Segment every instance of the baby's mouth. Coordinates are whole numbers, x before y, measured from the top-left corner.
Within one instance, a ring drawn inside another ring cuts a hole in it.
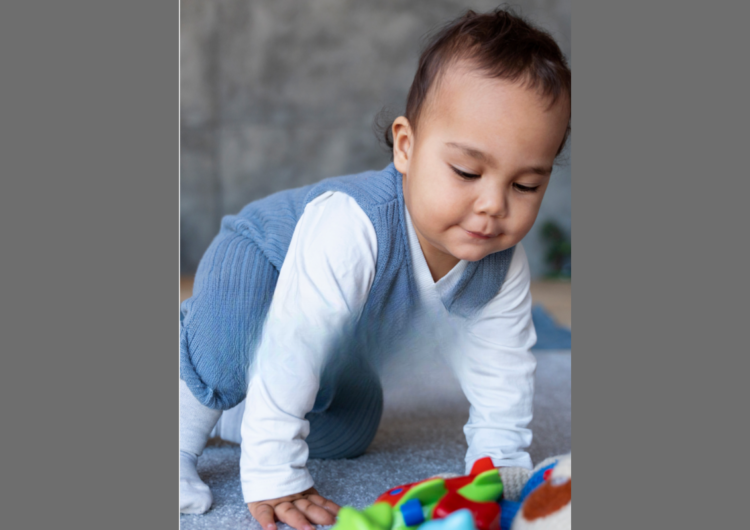
[[[479,239],[491,239],[498,236],[499,234],[490,233],[472,232],[474,231],[465,230],[470,236]]]

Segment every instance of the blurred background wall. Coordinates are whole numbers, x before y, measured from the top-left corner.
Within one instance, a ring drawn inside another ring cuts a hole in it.
[[[391,160],[374,135],[372,125],[376,114],[386,105],[394,118],[402,113],[426,33],[470,9],[483,13],[500,5],[494,1],[416,0],[181,0],[181,274],[193,274],[201,256],[218,230],[222,215],[237,213],[246,203],[282,189],[304,185],[326,177],[385,167]],[[555,168],[536,225],[523,241],[535,278],[548,272],[540,229],[543,221],[552,220],[569,233],[571,222],[571,176],[569,163],[564,161]],[[552,34],[571,63],[571,0],[521,0],[512,4],[516,11]]]

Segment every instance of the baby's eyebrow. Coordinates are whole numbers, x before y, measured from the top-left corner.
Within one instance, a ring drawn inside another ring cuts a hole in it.
[[[528,173],[532,173],[537,174],[543,176],[550,176],[552,172],[552,167],[528,167],[523,170],[523,172]]]
[[[490,155],[485,153],[478,149],[462,144],[454,142],[446,142],[445,145],[450,147],[457,148],[469,156],[483,162],[492,167],[496,167],[496,160]],[[549,176],[552,171],[552,167],[531,166],[533,167],[524,168],[520,173],[532,173],[544,176]]]
[[[466,145],[453,142],[446,142],[445,145],[451,147],[457,148],[462,151],[467,155],[471,157],[486,163],[489,165],[494,166],[495,165],[495,161],[493,157],[479,150]]]

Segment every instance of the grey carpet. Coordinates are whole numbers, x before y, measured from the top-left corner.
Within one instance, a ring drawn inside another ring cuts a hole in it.
[[[466,444],[462,428],[468,417],[468,404],[456,381],[445,366],[422,363],[418,366],[392,366],[384,376],[385,409],[380,428],[372,444],[363,456],[349,460],[310,460],[308,466],[320,493],[341,505],[349,505],[361,508],[371,504],[377,496],[393,486],[423,479],[442,472],[463,473]],[[535,464],[547,457],[571,451],[571,356],[569,351],[535,351],[538,360],[534,416],[531,426],[534,436],[529,452]],[[198,466],[199,475],[213,490],[214,503],[211,509],[204,515],[180,515],[181,530],[208,529],[245,529],[260,530],[260,526],[250,515],[242,499],[239,477],[239,445],[220,443],[206,448]],[[280,523],[279,530],[289,530],[288,526]]]

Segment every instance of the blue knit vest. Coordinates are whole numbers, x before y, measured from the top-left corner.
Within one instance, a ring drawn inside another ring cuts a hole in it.
[[[353,198],[371,221],[377,238],[377,258],[374,279],[356,330],[340,343],[342,349],[388,350],[410,326],[412,314],[418,301],[418,291],[409,248],[401,175],[392,163],[382,170],[329,178],[308,186],[279,192],[249,204],[237,215],[224,217],[219,233],[202,259],[196,274],[193,298],[186,300],[181,307],[181,375],[197,398],[207,406],[224,409],[239,403],[246,391],[247,366],[251,359],[295,228],[308,203],[326,191],[340,191]],[[443,296],[442,301],[449,313],[470,317],[498,293],[502,285],[514,251],[514,247],[469,263],[453,288]]]
[[[401,174],[392,163],[381,171],[369,171],[357,174],[329,178],[312,185],[277,193],[248,205],[235,217],[225,217],[224,225],[230,224],[233,229],[253,239],[274,266],[280,270],[285,257],[296,225],[307,204],[326,191],[340,191],[352,197],[372,222],[377,238],[378,249],[375,277],[362,315],[382,316],[414,306],[417,291],[407,234]],[[450,312],[469,317],[492,299],[502,287],[515,247],[506,250],[486,256],[481,260],[469,263],[455,287],[443,297],[443,303]]]

